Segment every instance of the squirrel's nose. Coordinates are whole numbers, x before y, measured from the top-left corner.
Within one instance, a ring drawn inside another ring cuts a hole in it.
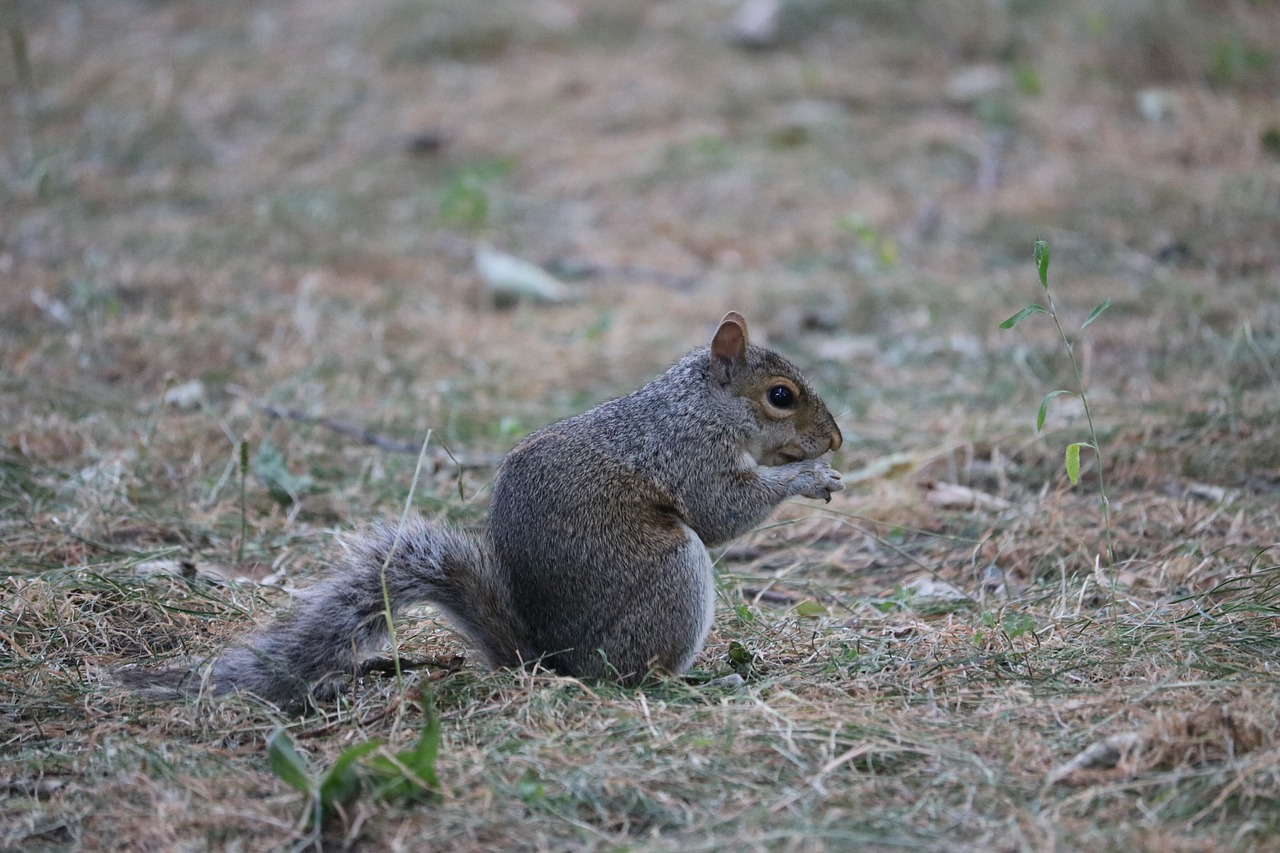
[[[831,436],[830,450],[833,451],[837,450],[841,447],[843,440],[842,435],[837,425],[833,425]]]

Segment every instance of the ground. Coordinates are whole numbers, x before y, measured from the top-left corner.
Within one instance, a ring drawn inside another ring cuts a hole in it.
[[[1265,850],[1280,843],[1280,525],[1280,12],[1267,1],[792,0],[770,45],[734,43],[735,2],[556,1],[8,2],[0,72],[0,619],[0,849],[619,849]],[[429,609],[407,622],[396,648],[419,666],[397,678],[368,676],[340,701],[298,717],[238,699],[156,700],[121,687],[122,670],[199,662],[276,612],[323,570],[342,530],[403,509],[480,526],[495,460],[527,431],[635,387],[702,342],[729,308],[747,315],[752,335],[801,363],[837,415],[846,441],[833,460],[849,486],[828,505],[798,500],[718,555],[717,624],[693,676],[631,691],[532,673],[483,672]],[[425,731],[438,722],[437,784],[409,797],[376,789],[377,758],[354,761],[363,785],[318,820],[266,739],[283,726],[307,772],[320,777],[345,750],[375,739],[402,753]],[[537,263],[569,284],[571,298],[551,304],[495,293],[473,261],[482,245]],[[1051,300],[1067,343],[1046,313],[999,329],[1021,307]],[[1038,238],[1051,248],[1045,290],[1032,251]],[[1082,441],[1079,476],[1072,485],[1064,453]]]

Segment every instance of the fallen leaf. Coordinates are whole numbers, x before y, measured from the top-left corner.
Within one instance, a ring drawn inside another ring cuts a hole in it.
[[[926,501],[941,508],[950,509],[969,509],[999,512],[1012,508],[1012,504],[1005,499],[958,484],[930,481],[924,484]]]
[[[501,252],[485,244],[480,244],[475,251],[475,267],[496,301],[501,304],[524,300],[544,304],[556,304],[574,301],[580,297],[578,291],[556,278],[536,264],[506,253]]]

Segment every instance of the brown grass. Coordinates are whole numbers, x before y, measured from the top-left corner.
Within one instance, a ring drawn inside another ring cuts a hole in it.
[[[777,50],[741,51],[726,40],[727,5],[584,2],[170,3],[7,4],[4,25],[30,52],[0,60],[0,673],[0,849],[285,849],[305,843],[373,849],[1274,849],[1280,838],[1280,559],[1280,481],[1279,138],[1280,15],[1267,3],[900,3],[793,0]],[[479,524],[492,460],[528,430],[638,385],[696,343],[728,307],[746,312],[754,333],[803,363],[839,416],[847,442],[835,461],[852,485],[826,508],[797,502],[721,556],[721,612],[696,677],[631,692],[530,673],[481,673],[428,612],[405,628],[401,651],[425,662],[404,684],[371,675],[328,711],[293,720],[240,701],[149,702],[116,686],[119,668],[206,659],[322,570],[335,530],[402,506],[415,459],[264,408],[297,409],[412,445],[431,433],[468,465],[461,474],[441,456],[414,498],[421,511]],[[409,805],[360,796],[312,838],[304,799],[269,770],[264,739],[284,724],[315,771],[370,737],[404,749],[418,734],[417,692],[431,692],[443,721],[439,802]],[[1062,474],[1062,447],[1087,437],[1078,408],[1059,397],[1042,436],[1031,429],[1040,396],[1072,379],[1047,322],[1000,333],[996,323],[1039,295],[1029,250],[1037,235],[1052,243],[1054,292],[1070,330],[1104,297],[1115,304],[1076,345],[1107,456],[1117,564],[1106,564],[1090,459],[1076,488]],[[561,270],[591,270],[574,305],[495,309],[468,256],[481,239]],[[974,64],[994,67],[993,86],[975,96],[948,84]],[[984,497],[941,506],[938,484],[961,485]],[[736,671],[746,684],[704,681]]]

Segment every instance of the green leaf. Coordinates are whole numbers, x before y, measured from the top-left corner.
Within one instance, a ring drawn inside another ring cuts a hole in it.
[[[1043,428],[1047,415],[1048,408],[1050,401],[1058,396],[1065,394],[1072,394],[1074,397],[1074,392],[1063,389],[1059,389],[1049,393],[1043,398],[1038,411],[1036,423],[1036,431],[1040,432]]]
[[[1073,485],[1078,484],[1080,475],[1080,449],[1086,445],[1083,443],[1077,442],[1067,446],[1065,453],[1065,464],[1066,472],[1070,480]]]
[[[422,698],[422,710],[424,717],[424,724],[418,741],[413,750],[399,755],[402,761],[426,787],[433,789],[439,788],[439,784],[435,769],[441,738],[441,726],[439,717],[429,696],[425,693]]]
[[[1039,278],[1043,288],[1048,290],[1047,273],[1050,257],[1049,243],[1041,239],[1037,239],[1034,244],[1033,252],[1037,265]]]
[[[746,678],[752,677],[757,661],[757,656],[739,641],[735,640],[730,642],[728,657],[728,665],[732,671]]]
[[[1023,320],[1034,314],[1043,314],[1048,312],[1041,304],[1033,304],[1024,308],[999,324],[999,328],[1004,329],[1010,329],[1014,327]]]
[[[384,754],[373,756],[366,765],[374,782],[372,798],[379,801],[433,799],[438,796],[440,786],[436,770],[436,764],[441,738],[440,720],[429,695],[423,694],[421,705],[425,721],[418,740],[412,749],[398,753],[392,758]]]
[[[296,750],[290,737],[285,729],[277,729],[268,740],[268,758],[271,769],[282,781],[299,791],[314,796],[317,791],[315,783],[309,773],[305,761]]]
[[[1035,630],[1036,625],[1034,620],[1029,614],[1021,613],[1007,613],[1003,619],[1002,626],[1008,636],[1012,639]]]
[[[819,618],[828,615],[828,610],[822,603],[812,600],[806,600],[799,603],[795,606],[794,611],[799,618]]]
[[[353,766],[354,762],[378,748],[382,743],[376,739],[355,745],[341,753],[324,777],[320,784],[318,792],[320,803],[326,809],[330,809],[335,805],[346,802],[356,793],[360,784],[360,779]]]
[[[1112,300],[1108,298],[1102,302],[1095,306],[1080,328],[1082,330],[1089,325],[1111,306]]]

